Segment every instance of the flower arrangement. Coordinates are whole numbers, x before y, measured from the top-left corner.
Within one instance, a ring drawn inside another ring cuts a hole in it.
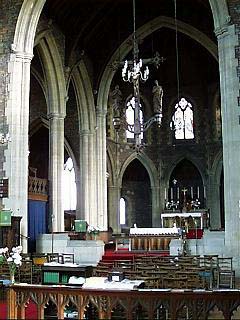
[[[98,227],[95,227],[91,225],[89,225],[87,231],[89,232],[87,233],[94,234],[98,234],[100,230]]]
[[[94,227],[93,225],[88,225],[88,227],[87,232],[91,235],[93,235],[96,240],[96,236],[99,234],[100,230],[98,227]]]
[[[21,266],[22,262],[21,251],[22,253],[22,246],[16,246],[18,247],[13,247],[11,252],[10,253],[8,247],[2,248],[0,248],[0,264],[2,264],[5,262],[7,262],[9,269],[11,280],[13,283],[14,281],[14,276],[17,269],[18,268]]]

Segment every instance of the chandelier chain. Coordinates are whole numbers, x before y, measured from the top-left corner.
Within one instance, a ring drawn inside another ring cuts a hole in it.
[[[180,88],[179,71],[179,56],[178,39],[178,31],[177,14],[177,5],[176,0],[174,0],[174,12],[175,30],[175,37],[176,55],[176,67],[177,85],[177,92],[178,102],[180,99]]]

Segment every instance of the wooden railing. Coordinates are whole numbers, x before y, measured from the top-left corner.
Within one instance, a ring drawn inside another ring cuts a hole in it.
[[[64,311],[66,306],[70,305],[74,306],[78,314],[78,319],[152,319],[235,319],[239,319],[240,299],[240,290],[219,290],[213,291],[197,290],[193,291],[187,290],[148,290],[140,289],[131,291],[121,290],[88,290],[72,286],[54,286],[38,285],[16,284],[9,287],[7,294],[8,308],[8,319],[25,319],[25,309],[30,301],[35,303],[37,308],[37,319],[44,319],[47,305],[52,304],[52,311],[55,307],[55,319],[64,319]]]
[[[48,180],[30,176],[28,178],[28,190],[29,198],[32,199],[36,199],[37,201],[38,197],[40,200],[47,200],[48,190]]]

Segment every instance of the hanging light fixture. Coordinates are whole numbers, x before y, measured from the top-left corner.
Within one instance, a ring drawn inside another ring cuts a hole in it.
[[[141,135],[144,131],[145,132],[155,121],[160,127],[162,118],[162,113],[160,110],[155,112],[153,116],[144,123],[141,120],[141,114],[140,91],[139,86],[140,82],[146,82],[148,78],[149,74],[149,69],[147,65],[144,69],[145,63],[149,63],[154,64],[158,68],[161,62],[163,62],[164,58],[160,56],[158,52],[156,54],[153,58],[145,59],[141,59],[138,55],[139,51],[137,38],[136,35],[136,19],[135,4],[135,0],[133,0],[133,34],[132,38],[133,44],[133,60],[129,61],[126,60],[123,65],[122,74],[123,81],[128,82],[133,84],[133,98],[129,101],[129,105],[131,106],[134,111],[134,123],[132,124],[125,123],[126,128],[129,132],[134,133],[135,149],[138,153],[142,146]],[[121,120],[118,112],[113,119],[113,123],[116,130],[119,130],[121,125]]]

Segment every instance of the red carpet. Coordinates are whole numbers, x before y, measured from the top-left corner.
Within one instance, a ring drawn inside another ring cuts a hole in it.
[[[27,307],[26,310],[26,318],[24,319],[32,319],[36,320],[37,318],[37,308],[35,303],[31,302],[30,302]],[[6,320],[7,318],[7,304],[3,302],[0,302],[0,319]]]
[[[117,251],[109,250],[105,250],[105,253],[102,258],[102,261],[122,260],[133,260],[139,256],[167,256],[169,255],[169,251],[153,252],[145,252],[147,251],[137,252],[129,251],[126,249],[122,249]]]

